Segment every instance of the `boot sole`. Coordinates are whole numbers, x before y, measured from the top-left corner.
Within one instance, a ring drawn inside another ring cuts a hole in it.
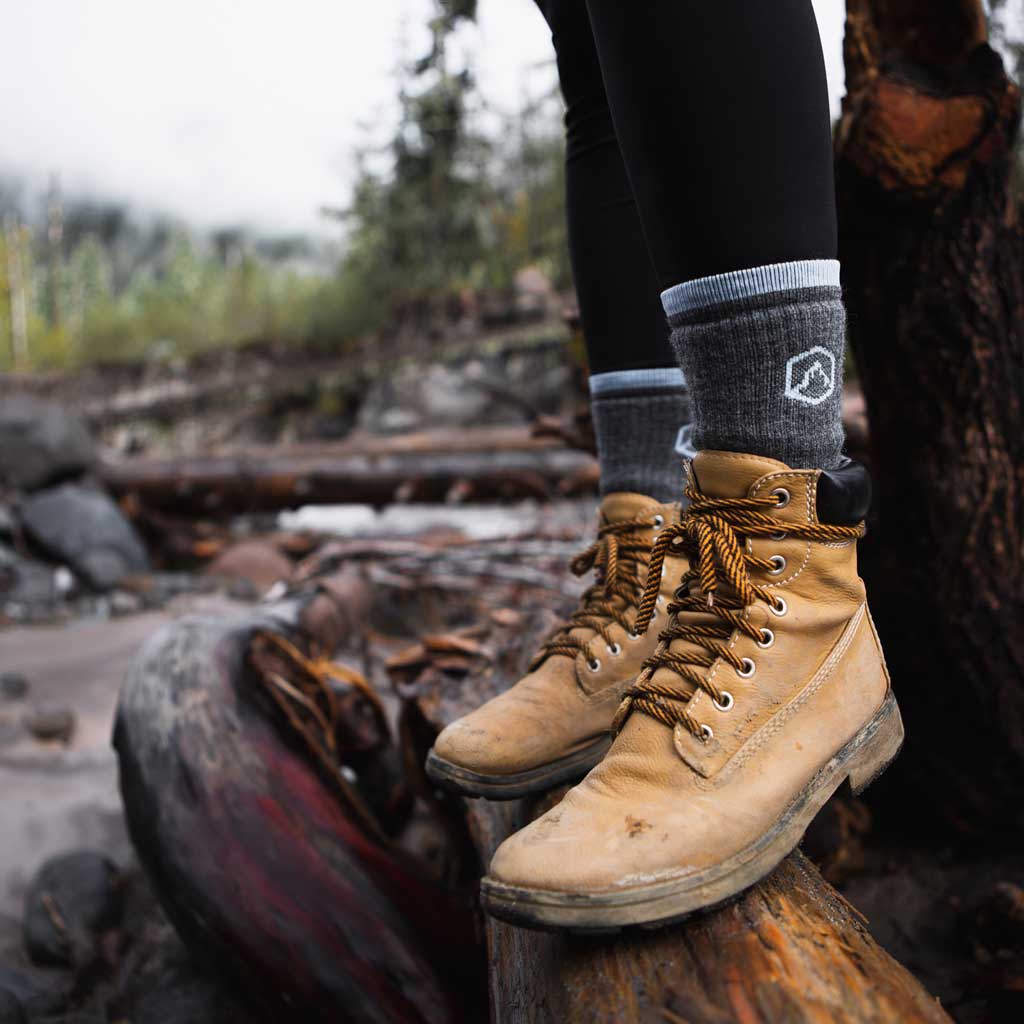
[[[523,772],[501,776],[478,773],[441,758],[431,749],[427,756],[425,768],[429,778],[441,788],[467,797],[482,797],[492,800],[510,800],[546,791],[558,785],[579,780],[602,759],[610,746],[610,736],[603,736],[587,746],[561,759]]]
[[[684,919],[694,913],[727,903],[769,874],[800,842],[808,825],[830,796],[847,780],[854,795],[861,793],[896,759],[903,742],[904,730],[897,704],[891,691],[871,720],[812,778],[771,829],[758,840],[723,863],[687,877],[611,893],[583,894],[515,887],[486,877],[481,882],[482,906],[488,913],[512,924],[535,929],[609,933],[634,925],[656,928]]]

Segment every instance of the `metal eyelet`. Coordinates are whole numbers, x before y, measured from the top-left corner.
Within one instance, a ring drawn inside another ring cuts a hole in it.
[[[769,559],[777,568],[768,571],[769,575],[775,576],[779,575],[785,571],[787,563],[784,556],[776,554]]]
[[[713,728],[706,724],[701,724],[701,734],[700,741],[705,743],[711,740],[714,736]]]
[[[637,641],[642,638],[639,634],[634,631],[630,631],[627,635],[627,639],[631,641]]]
[[[665,602],[665,598],[663,594],[659,594],[656,599],[657,603],[662,604],[666,603]]]
[[[784,488],[777,488],[770,492],[771,496],[777,497],[776,507],[781,509],[787,506],[791,499],[790,492]]]
[[[743,669],[736,669],[736,674],[742,678],[749,678],[755,674],[756,666],[753,660],[748,658],[743,658],[742,661]]]
[[[674,592],[673,596],[678,601],[682,601],[689,597],[689,592],[681,584]]]
[[[601,667],[601,663],[599,659],[595,658],[588,661],[587,663],[587,667],[593,674],[599,671]]]
[[[769,605],[771,613],[779,617],[785,616],[788,610],[788,605],[784,598],[776,594],[775,599],[776,603]]]
[[[757,643],[758,647],[765,649],[771,648],[775,641],[775,635],[773,631],[767,628],[762,628],[760,632],[761,634],[761,639]]]
[[[660,514],[654,515],[653,523],[654,529],[658,529],[662,527],[665,521],[663,516]]]
[[[785,540],[787,536],[786,532],[778,532],[769,536],[769,539],[778,542]]]
[[[712,697],[712,703],[717,710],[724,713],[730,711],[734,707],[735,703],[733,696],[727,691],[723,691],[722,694],[723,701],[720,703]]]
[[[650,617],[650,621],[653,622],[658,616],[658,611],[656,607],[651,613]]]
[[[607,646],[607,651],[611,656],[616,657],[620,655],[622,651],[621,647],[618,643],[614,643],[614,644]]]

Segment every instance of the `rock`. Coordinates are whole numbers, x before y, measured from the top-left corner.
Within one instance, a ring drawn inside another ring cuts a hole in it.
[[[118,925],[122,912],[122,894],[117,867],[103,855],[90,851],[76,851],[46,860],[33,879],[26,894],[23,921],[23,936],[27,952],[33,961],[40,964],[65,964],[80,963],[87,959],[99,934]]]
[[[47,741],[58,741],[66,744],[70,742],[75,730],[76,720],[74,712],[66,707],[47,706],[34,708],[27,713],[23,719],[25,727],[36,739]]]
[[[12,993],[8,989],[0,988],[0,1024],[24,1024],[25,1017],[20,1000]]]
[[[111,589],[123,576],[148,571],[149,562],[145,549],[135,530],[107,494],[73,484],[64,485],[38,492],[27,499],[20,508],[20,517],[26,533],[45,550],[68,565],[91,586],[99,590]]]
[[[232,581],[246,581],[255,588],[257,595],[264,593],[276,582],[290,579],[293,567],[291,560],[278,550],[276,546],[266,540],[252,539],[242,541],[232,545],[219,554],[204,570],[207,575]]]
[[[19,700],[25,697],[29,689],[29,680],[21,673],[8,671],[0,674],[0,698],[7,700]]]
[[[19,490],[33,490],[82,473],[95,461],[96,451],[92,440],[82,421],[68,412],[59,404],[26,396],[12,396],[0,403],[0,482]]]
[[[57,577],[53,568],[36,561],[21,558],[12,551],[0,545],[0,601],[34,608],[53,605],[60,599],[61,595]]]
[[[0,537],[6,540],[10,540],[14,537],[16,529],[16,521],[10,508],[5,505],[0,505]]]

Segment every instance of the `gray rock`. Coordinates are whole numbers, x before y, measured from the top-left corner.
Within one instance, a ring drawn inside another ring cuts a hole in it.
[[[108,590],[126,575],[149,571],[149,561],[144,547],[136,532],[110,497],[104,493],[73,484],[65,484],[59,487],[37,492],[22,503],[19,513],[23,527],[32,539],[53,556],[67,563],[86,583],[98,590]]]
[[[13,396],[0,403],[0,481],[18,490],[32,490],[82,473],[95,461],[96,451],[92,440],[82,421],[68,412],[59,404],[26,396]]]
[[[69,743],[75,731],[76,717],[71,709],[59,706],[44,706],[31,709],[24,717],[23,721],[26,729],[39,740]]]
[[[20,1006],[26,1020],[33,1020],[42,1015],[57,1013],[67,1004],[67,993],[71,986],[71,978],[63,971],[41,971],[30,968],[13,968],[0,964],[0,991],[6,992],[15,999]],[[10,1019],[17,1022],[19,1017],[15,1016]],[[0,1017],[0,1021],[6,1022],[6,1018]]]
[[[91,851],[76,851],[47,860],[34,877],[26,894],[23,921],[23,936],[26,949],[31,959],[37,964],[67,964],[80,963],[86,960],[98,934],[116,926],[121,918],[123,901],[118,869],[107,857]]]
[[[30,687],[28,679],[22,674],[18,672],[7,671],[0,673],[0,698],[13,701],[23,699],[28,692]]]
[[[61,597],[57,582],[57,578],[53,568],[38,562],[21,558],[11,550],[0,545],[0,602],[24,605],[31,608],[53,605]]]

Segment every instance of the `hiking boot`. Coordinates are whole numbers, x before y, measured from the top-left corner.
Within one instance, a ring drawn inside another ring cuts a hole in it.
[[[846,779],[857,794],[890,764],[902,744],[903,728],[856,566],[856,543],[869,500],[869,483],[864,468],[849,462],[836,471],[793,470],[773,459],[707,450],[693,461],[687,493],[692,502],[680,521],[660,535],[649,562],[650,583],[639,606],[638,630],[654,603],[664,553],[678,547],[691,558],[658,648],[626,695],[613,725],[614,741],[605,759],[553,809],[502,843],[481,886],[484,908],[496,916],[522,925],[584,930],[666,922],[729,899],[766,875],[797,845],[814,814]]]
[[[582,595],[577,612],[537,651],[526,676],[508,690],[441,731],[427,760],[427,772],[438,785],[471,796],[511,799],[581,778],[607,751],[610,741],[608,730],[627,686],[634,682],[643,664],[658,644],[652,630],[645,635],[634,630],[636,613],[654,540],[662,531],[679,523],[679,505],[666,505],[638,493],[613,493],[602,499],[598,540],[573,560],[572,569],[578,576],[595,569],[597,579]],[[666,608],[672,592],[667,581],[665,591],[654,594],[652,612]],[[686,567],[675,556],[667,565],[676,578]]]

